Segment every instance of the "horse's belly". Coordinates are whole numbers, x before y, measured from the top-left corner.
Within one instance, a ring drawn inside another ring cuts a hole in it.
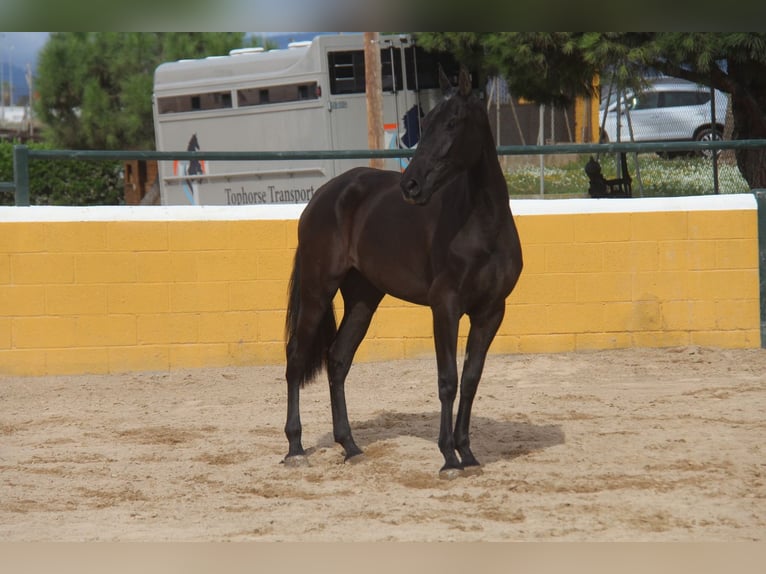
[[[409,267],[401,262],[384,260],[361,262],[357,265],[357,269],[379,290],[394,297],[419,305],[428,305],[427,297],[430,284],[422,271],[416,268]]]

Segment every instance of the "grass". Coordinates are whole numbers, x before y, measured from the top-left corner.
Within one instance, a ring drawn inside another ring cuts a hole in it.
[[[638,171],[640,175],[640,185],[634,155],[628,154],[628,171],[632,176],[633,197],[664,197],[714,194],[712,160],[699,156],[684,156],[664,158],[654,154],[638,154]],[[549,156],[545,158],[544,181],[544,197],[550,198],[573,197],[588,197],[589,181],[584,171],[589,156],[578,156],[569,161]],[[528,162],[517,162],[521,165],[505,169],[510,196],[521,196],[540,197],[540,168],[538,159],[530,157]],[[718,161],[720,193],[749,193],[749,187],[741,175],[734,160],[722,154]],[[615,178],[617,174],[614,155],[597,158],[602,167],[602,172],[607,179]]]

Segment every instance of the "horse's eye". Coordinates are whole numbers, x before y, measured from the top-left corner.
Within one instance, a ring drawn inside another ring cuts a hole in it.
[[[448,129],[452,129],[456,126],[457,120],[453,117],[448,120],[447,127]]]

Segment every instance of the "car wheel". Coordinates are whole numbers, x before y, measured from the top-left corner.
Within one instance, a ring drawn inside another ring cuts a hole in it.
[[[723,139],[722,133],[719,129],[709,127],[698,130],[695,136],[695,141],[705,142],[706,141],[718,141]],[[711,150],[708,149],[697,152],[701,155],[707,158],[711,158],[714,153],[718,154],[721,150]]]

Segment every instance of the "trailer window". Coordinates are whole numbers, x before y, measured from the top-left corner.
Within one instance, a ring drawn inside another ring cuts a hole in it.
[[[383,91],[389,91],[393,92],[402,90],[404,89],[402,71],[401,51],[400,48],[381,48],[381,59],[382,71],[381,78]],[[392,58],[393,60],[393,72],[392,69]]]
[[[230,90],[225,92],[216,92],[184,95],[180,96],[172,96],[157,98],[158,110],[160,114],[174,113],[231,108],[232,106],[232,99]]]
[[[443,52],[428,52],[418,46],[405,48],[405,56],[408,86],[410,90],[439,89],[439,80],[438,69],[440,65],[447,76],[456,79],[459,74],[459,64],[451,54]],[[474,88],[478,88],[478,74],[472,74],[472,83]],[[414,74],[417,69],[417,78]]]
[[[330,78],[330,90],[332,94],[341,94],[364,93],[365,89],[365,79],[364,56],[363,51],[359,50],[357,51],[333,52],[328,53],[328,59]]]
[[[330,90],[332,94],[341,94],[364,93],[366,87],[364,53],[361,49],[354,51],[347,51],[329,52],[328,59],[330,82]],[[399,48],[383,47],[381,51],[381,78],[383,91],[391,91],[403,89],[402,63]],[[392,57],[394,64],[392,73]]]
[[[306,83],[294,84],[252,88],[241,89],[237,91],[238,105],[240,107],[260,105],[272,103],[280,103],[319,99],[319,92],[317,82],[308,82]]]

